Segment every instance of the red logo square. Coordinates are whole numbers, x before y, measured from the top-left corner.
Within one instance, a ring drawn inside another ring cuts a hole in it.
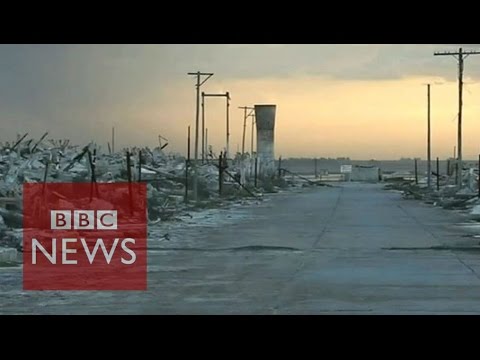
[[[23,243],[24,247],[23,286],[24,290],[147,290],[147,228],[146,183],[53,183],[41,184],[25,183],[23,187]]]

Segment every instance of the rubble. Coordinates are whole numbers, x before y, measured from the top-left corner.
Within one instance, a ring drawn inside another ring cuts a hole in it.
[[[401,174],[397,173],[383,179],[387,183],[384,188],[388,190],[395,190],[400,191],[405,199],[413,199],[420,200],[432,205],[441,207],[448,210],[460,210],[466,213],[468,218],[475,221],[480,221],[480,208],[479,181],[478,170],[473,168],[464,168],[462,172],[462,186],[459,188],[455,183],[455,175],[440,175],[437,188],[437,174],[432,173],[432,182],[430,191],[427,186],[427,179],[424,177],[419,177],[416,184],[415,177],[412,173]]]
[[[223,176],[222,186],[219,195],[219,161],[213,153],[205,163],[196,165],[198,202],[193,202],[193,170],[191,165],[187,167],[187,162],[184,156],[165,153],[164,146],[151,149],[147,147],[126,149],[113,153],[109,150],[107,154],[93,142],[82,146],[71,145],[68,140],[50,140],[46,132],[39,140],[29,139],[27,134],[20,137],[13,143],[0,144],[0,247],[10,247],[21,249],[22,211],[22,184],[27,183],[76,182],[94,182],[105,183],[135,181],[147,182],[148,218],[150,224],[176,220],[188,210],[218,206],[226,201],[236,200],[246,197],[261,199],[262,193],[272,191],[288,185],[283,179],[269,178],[259,178],[255,181],[254,158],[247,154],[238,154],[223,165]],[[109,208],[108,202],[102,207]],[[131,166],[127,172],[127,162]]]

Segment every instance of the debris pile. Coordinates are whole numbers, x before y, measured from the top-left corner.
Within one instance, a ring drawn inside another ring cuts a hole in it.
[[[472,220],[480,221],[480,204],[479,177],[477,168],[469,167],[462,170],[462,183],[460,187],[456,183],[456,178],[455,174],[439,175],[432,173],[430,190],[427,184],[427,177],[415,177],[413,173],[396,173],[384,178],[386,184],[384,189],[400,191],[404,198],[420,200],[432,205],[451,210],[461,210],[467,213]]]
[[[113,153],[109,147],[107,152],[102,151],[101,147],[93,143],[82,146],[73,145],[67,140],[49,140],[47,132],[38,140],[28,139],[28,134],[19,137],[15,142],[0,144],[0,247],[9,247],[20,248],[22,240],[22,184],[28,183],[75,182],[87,182],[110,183],[114,182],[141,181],[147,183],[148,217],[150,223],[173,220],[182,212],[224,201],[246,197],[258,198],[270,188],[284,186],[285,182],[268,179],[254,179],[255,175],[253,157],[238,154],[227,162],[214,157],[202,164],[198,164],[195,171],[192,162],[188,162],[183,156],[176,154],[167,154],[162,146],[151,149],[147,147],[126,149]],[[198,201],[193,201],[193,178],[196,172]]]

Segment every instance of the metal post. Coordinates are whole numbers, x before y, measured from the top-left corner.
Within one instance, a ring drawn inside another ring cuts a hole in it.
[[[116,128],[112,127],[112,139],[111,144],[112,142],[112,150],[111,148],[112,155],[115,151],[115,129]]]
[[[317,158],[314,159],[315,169],[315,178],[318,178],[317,163]]]
[[[278,177],[281,178],[281,165],[282,159],[280,155],[278,165]]]

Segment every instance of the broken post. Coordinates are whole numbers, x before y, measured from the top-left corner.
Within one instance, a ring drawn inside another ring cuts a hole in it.
[[[459,170],[458,161],[456,161],[455,164],[455,184],[458,185],[458,175],[457,175]]]
[[[280,155],[279,159],[278,168],[278,177],[281,178],[281,163],[282,159]]]
[[[42,195],[44,195],[45,191],[47,178],[48,174],[49,164],[50,160],[49,162],[48,158],[45,166],[45,170],[44,174],[43,183]]]
[[[127,170],[128,188],[129,198],[130,212],[134,211],[133,210],[133,201],[132,197],[131,180],[131,164],[130,153],[128,149],[126,154],[127,166]]]
[[[76,156],[63,170],[63,171],[67,171],[71,169],[76,162],[81,160],[85,154],[89,149],[89,145],[88,145],[84,147],[81,153]]]
[[[138,182],[141,182],[141,173],[142,157],[142,152],[143,151],[139,150],[138,161]]]
[[[91,173],[91,180],[90,199],[91,202],[93,196],[93,192],[95,189],[95,194],[97,198],[98,196],[98,189],[96,184],[95,165],[96,153],[96,149],[94,149],[93,157],[92,158],[92,154],[89,149],[88,152],[88,157]]]
[[[13,151],[25,138],[28,134],[29,133],[25,133],[12,147],[13,148],[9,149]]]
[[[188,126],[187,141],[187,152],[185,168],[185,202],[188,202],[188,174],[190,159],[190,148],[191,144],[190,137],[190,126]]]
[[[437,156],[436,160],[436,164],[437,180],[437,192],[439,189],[440,174],[439,171],[439,159]]]
[[[258,198],[258,196],[256,195],[247,188],[236,178],[229,172],[226,170],[223,171],[237,183],[249,194],[253,197]]]
[[[417,158],[415,158],[414,162],[415,180],[415,184],[418,184],[418,175],[417,162]]]
[[[255,160],[254,173],[254,187],[257,188],[257,182],[258,166],[258,159],[256,156]]]
[[[48,134],[48,132],[45,132],[39,140],[34,146],[31,151],[32,154],[36,149],[39,144],[43,141]]]
[[[222,178],[223,168],[222,153],[223,155],[222,151],[219,156],[219,166],[218,164],[219,170],[219,177],[218,175],[219,181],[219,196],[223,195],[222,194],[223,176]]]

